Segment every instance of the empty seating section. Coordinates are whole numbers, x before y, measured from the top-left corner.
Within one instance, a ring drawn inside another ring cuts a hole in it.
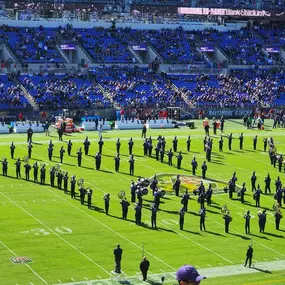
[[[158,74],[151,72],[143,68],[128,68],[112,67],[96,68],[93,72],[96,79],[104,88],[109,93],[113,100],[122,106],[128,105],[135,106],[143,105],[158,104],[161,106],[165,106],[168,104],[180,105],[183,101],[180,97],[178,92],[172,89],[171,83],[169,81]]]
[[[148,30],[145,34],[147,38],[150,43],[157,51],[161,55],[163,59],[167,60],[168,63],[185,63],[183,64],[206,63],[202,53],[200,53],[196,50],[195,43],[195,39],[187,32],[182,29],[170,30],[172,29],[163,29],[159,31],[155,30]]]
[[[101,91],[97,86],[92,84],[87,78],[78,77],[62,74],[55,75],[41,76],[37,75],[33,76],[22,75],[19,79],[22,84],[35,99],[39,105],[45,105],[57,108],[65,107],[70,109],[83,108],[100,107],[98,108],[108,107],[110,104],[109,100],[104,97]]]
[[[65,40],[77,40],[93,59],[95,63],[136,63],[136,59],[129,49],[132,44],[140,44],[144,43],[152,47],[165,63],[192,64],[207,64],[209,59],[200,50],[200,46],[206,43],[210,43],[221,49],[227,57],[230,64],[247,65],[253,65],[278,64],[282,63],[282,58],[279,54],[267,53],[264,48],[271,44],[279,45],[285,48],[285,31],[284,27],[269,27],[265,24],[260,27],[246,28],[236,31],[230,31],[222,32],[212,29],[201,31],[185,31],[181,27],[174,30],[170,29],[152,30],[139,30],[127,28],[107,29],[100,27],[89,29],[62,29],[65,31],[62,35]],[[6,41],[17,56],[21,60],[28,63],[63,62],[63,59],[56,47],[58,39],[57,38],[58,29],[46,28],[25,28],[2,26],[0,29],[0,37]]]
[[[256,31],[261,34],[263,38],[264,38],[266,43],[271,44],[276,44],[285,45],[285,26],[273,27],[270,28],[265,25],[264,26],[256,27]]]
[[[57,38],[56,40],[56,29],[48,28],[30,28],[16,27],[0,26],[0,33],[2,38],[6,38],[8,44],[12,49],[20,60],[27,63],[35,63],[56,62],[60,63],[64,61],[56,49]]]
[[[230,63],[235,64],[246,64],[250,65],[255,64],[263,64],[267,63],[267,58],[262,49],[264,42],[262,38],[253,31],[247,29],[243,29],[239,31],[219,32],[217,31],[211,32],[211,36],[210,36],[213,41],[218,43],[219,47],[223,50],[230,59]]]
[[[28,106],[29,104],[27,100],[24,96],[23,92],[19,86],[17,86],[10,81],[8,79],[7,75],[0,75],[0,109],[2,110],[12,108],[14,109],[21,108]]]
[[[118,29],[114,31],[102,28],[87,29],[89,30],[81,29],[74,29],[75,32],[80,35],[82,45],[88,52],[94,60],[95,62],[104,63],[133,63],[133,57],[128,48],[128,42],[129,41],[125,40],[124,29]]]

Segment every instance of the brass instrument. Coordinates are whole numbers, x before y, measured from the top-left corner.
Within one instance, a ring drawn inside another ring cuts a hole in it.
[[[273,204],[273,209],[276,213],[276,211],[280,210],[280,206],[278,202],[277,202]]]
[[[258,209],[257,216],[260,216],[262,213],[262,211],[259,207]]]
[[[59,172],[60,170],[60,165],[58,164],[57,163],[54,167],[56,172]]]
[[[225,215],[228,211],[227,205],[223,205],[221,209],[221,213]]]
[[[80,187],[84,185],[84,180],[85,179],[81,178],[79,179],[78,179],[77,184],[79,187],[80,185]]]
[[[142,179],[141,185],[144,187],[148,187],[150,185],[150,181],[148,179],[144,179],[143,181]]]
[[[119,191],[118,196],[118,198],[123,199],[125,199],[126,195],[126,194],[124,190],[120,190],[122,191]]]
[[[29,159],[29,157],[28,156],[24,156],[23,159],[24,162],[28,163]]]
[[[143,188],[142,193],[142,195],[147,195],[148,193],[148,189],[147,188]]]
[[[273,211],[274,209],[275,213],[279,213],[282,219],[282,217],[281,208],[279,204],[280,203],[275,202],[277,203],[273,204]]]

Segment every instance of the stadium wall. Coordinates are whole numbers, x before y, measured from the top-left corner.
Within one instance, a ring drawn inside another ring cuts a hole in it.
[[[126,28],[139,29],[143,30],[148,29],[152,29],[159,30],[164,28],[168,28],[173,29],[178,28],[182,26],[184,30],[202,30],[212,28],[216,29],[220,31],[238,30],[247,25],[247,21],[242,21],[240,22],[232,23],[228,23],[223,26],[217,24],[213,22],[192,22],[173,24],[158,24],[136,23],[129,22],[121,23],[116,23],[116,27]],[[22,27],[37,27],[41,26],[55,28],[69,24],[73,26],[73,28],[88,28],[99,27],[110,28],[113,23],[107,22],[79,22],[57,21],[33,21],[11,20],[0,20],[0,25],[4,25]]]

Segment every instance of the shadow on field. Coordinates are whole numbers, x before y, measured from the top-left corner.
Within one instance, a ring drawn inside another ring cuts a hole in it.
[[[271,271],[259,268],[255,267],[250,267],[251,269],[261,272],[269,274],[273,274]]]
[[[111,171],[101,169],[98,171],[106,173],[115,174]]]
[[[285,232],[285,230],[279,229],[280,230],[278,231]]]
[[[237,234],[229,232],[228,234],[238,237],[240,237],[240,238],[245,240],[249,240],[252,238],[248,237],[244,236],[245,235]]]
[[[167,210],[159,209],[159,211],[165,212],[171,214],[178,214],[178,211]]]
[[[88,169],[91,170],[95,170],[95,166],[94,168],[83,166],[81,164],[80,168]]]
[[[211,205],[212,208],[217,208],[215,209],[221,210],[221,206],[216,205],[218,206],[214,205],[213,206],[213,201]]]
[[[104,209],[101,208],[96,206],[91,206],[91,209],[99,212],[104,213],[105,212]],[[85,206],[87,206],[86,204]]]
[[[261,150],[245,150],[248,152],[254,152],[254,153],[259,151]]]
[[[32,142],[32,144],[39,145],[44,145],[42,143]]]
[[[134,175],[130,176],[129,172],[120,172],[118,173],[123,174],[129,176],[131,177],[129,178],[134,177],[138,178],[142,176],[140,176]]]
[[[214,160],[212,158],[211,162],[215,164],[224,165],[224,163],[216,160]]]
[[[62,162],[63,165],[72,166],[77,166],[75,164],[63,163]]]
[[[284,238],[284,236],[282,235],[273,234],[273,233],[264,232],[264,234],[270,236],[278,238]]]
[[[230,152],[223,152],[226,154],[234,155],[234,153]]]
[[[212,157],[217,157],[224,158],[224,155],[221,154],[216,152],[212,152]]]
[[[161,228],[163,227],[157,227],[156,230],[161,231],[165,231],[171,233],[177,234],[177,232],[171,229]],[[154,230],[156,229],[154,228],[149,228]]]
[[[106,154],[102,154],[102,156],[107,157],[114,157],[115,155],[116,154],[110,155]],[[94,155],[87,155],[89,156],[94,158]],[[121,156],[121,155],[120,154],[120,156]]]
[[[183,232],[192,233],[190,234],[200,235],[201,237],[201,233],[188,230],[183,230]]]
[[[217,214],[221,215],[220,214],[222,213],[215,211],[209,210],[209,209],[208,207],[206,211],[210,213]]]
[[[164,200],[171,200],[171,198],[165,197],[165,196],[161,198]]]
[[[225,237],[225,235],[219,233],[208,231],[206,231],[207,233],[217,236]]]
[[[250,236],[252,236],[263,239],[270,240],[272,239],[267,238],[269,237],[263,236],[262,236],[250,233]]]

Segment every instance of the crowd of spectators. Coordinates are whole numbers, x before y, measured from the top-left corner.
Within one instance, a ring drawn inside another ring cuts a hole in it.
[[[108,107],[110,104],[109,100],[103,96],[102,91],[95,85],[91,83],[85,75],[76,74],[55,74],[51,73],[49,74],[45,74],[23,75],[19,77],[21,83],[35,99],[40,106],[45,106],[50,108],[57,109],[64,107],[72,110],[82,108],[99,108]]]
[[[0,78],[0,108],[4,109],[8,109],[12,107],[15,108],[20,107],[24,107],[28,106],[28,102],[23,93],[19,85],[15,85],[10,81],[8,80],[8,76],[6,75],[1,75]]]
[[[96,68],[92,72],[97,82],[107,91],[113,102],[115,102],[121,106],[130,106],[135,108],[142,106],[157,106],[162,107],[169,106],[179,106],[185,102],[182,100],[180,92],[174,89],[170,81],[166,78],[148,69],[135,67],[131,68],[125,67],[118,67],[115,66],[111,67]]]
[[[56,44],[58,43],[58,39],[56,35],[56,29],[46,28],[42,26],[38,28],[31,28],[15,27],[4,25],[0,26],[0,35],[1,39],[9,45],[15,53],[19,59],[23,62],[33,63],[50,62],[64,62],[56,48]]]
[[[268,46],[273,44],[281,47],[285,45],[285,38],[284,25],[273,25],[264,24],[262,25],[250,25],[239,30],[234,30],[221,32],[214,29],[208,29],[201,31],[187,31],[182,28],[170,29],[166,28],[159,30],[150,29],[144,30],[125,28],[118,28],[114,27],[107,29],[100,27],[95,27],[91,29],[76,29],[69,25],[64,28],[60,27],[56,29],[39,27],[40,28],[27,28],[11,27],[6,25],[0,26],[0,36],[2,40],[8,43],[19,59],[23,64],[32,63],[55,63],[59,65],[65,62],[57,49],[60,39],[66,41],[71,40],[79,43],[88,53],[95,63],[137,63],[137,58],[131,53],[130,49],[132,45],[145,44],[153,48],[157,53],[163,63],[194,64],[207,65],[209,62],[209,57],[201,51],[200,46],[210,44],[218,48],[223,52],[229,64],[248,65],[266,65],[283,64],[284,60],[279,53],[269,53],[265,50]]]
[[[242,70],[232,70],[229,75],[219,75],[215,76],[203,75],[198,75],[170,76],[170,79],[181,88],[182,92],[187,96],[190,103],[194,105],[198,103],[199,105],[208,104],[221,107],[243,107],[248,105],[261,106],[271,106],[285,101],[285,70],[275,68],[268,70],[264,70],[256,68],[258,69]]]

